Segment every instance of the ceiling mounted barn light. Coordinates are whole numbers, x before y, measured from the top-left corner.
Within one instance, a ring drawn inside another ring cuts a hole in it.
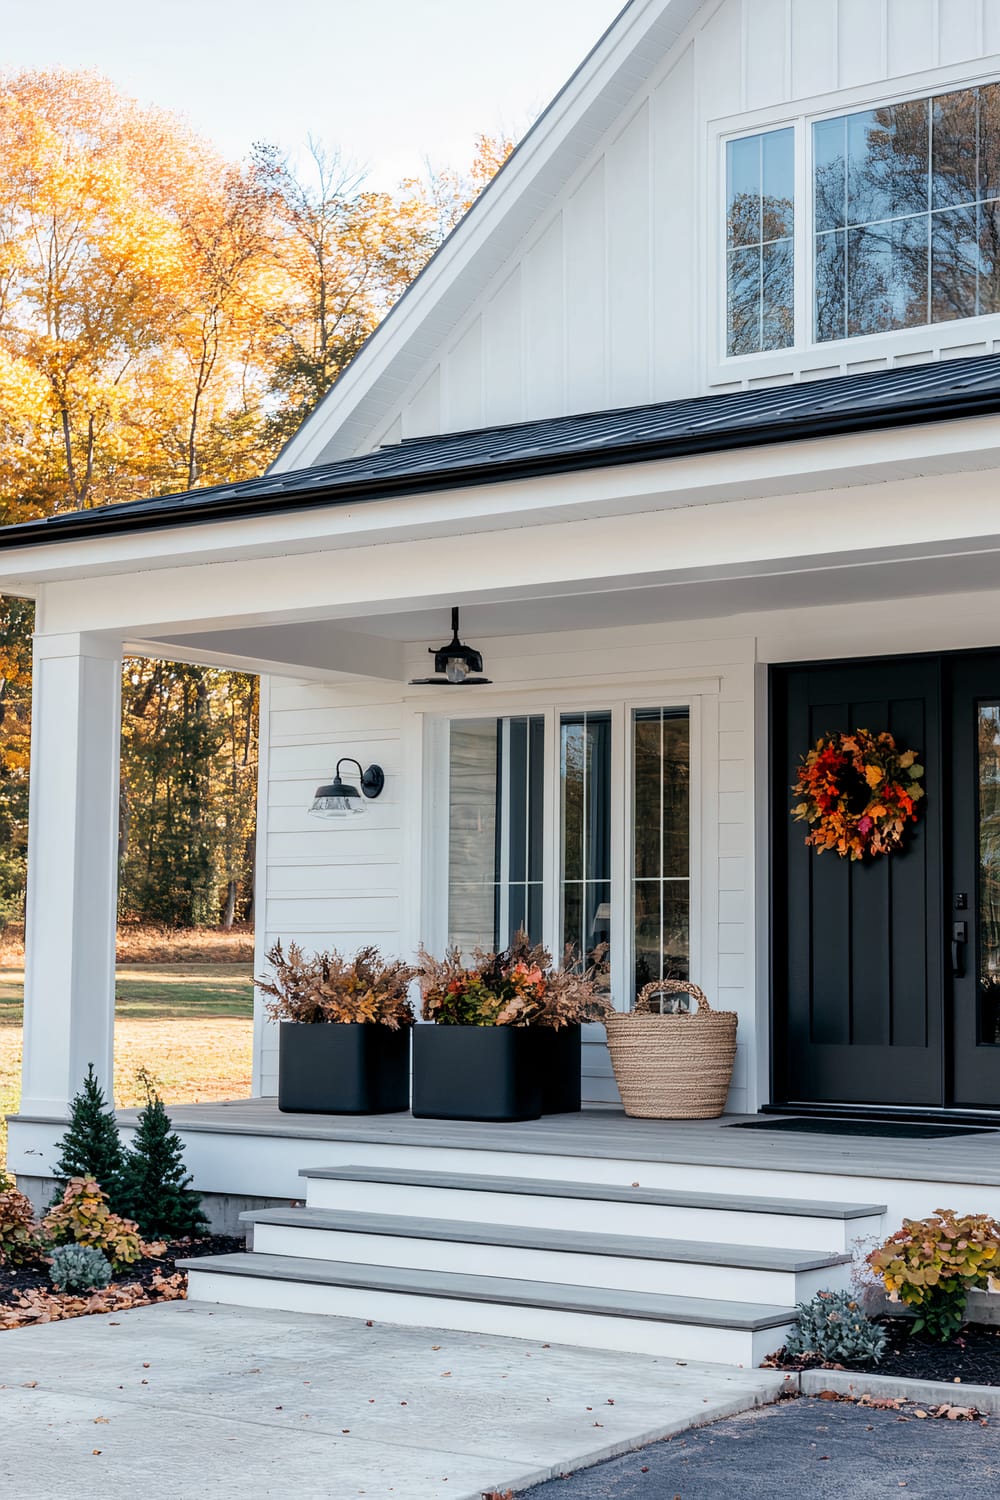
[[[362,814],[366,811],[366,799],[376,799],[384,789],[385,777],[382,768],[375,764],[363,771],[360,762],[351,757],[343,757],[337,763],[333,781],[317,788],[310,811],[312,815],[322,818],[342,818]],[[360,787],[342,781],[339,768],[346,763],[357,766],[360,778]]]
[[[434,657],[435,672],[440,675],[421,679],[411,679],[410,685],[487,685],[491,680],[480,675],[483,670],[483,659],[480,652],[462,643],[459,638],[459,609],[454,606],[451,613],[453,638],[450,643],[440,648],[427,648]]]

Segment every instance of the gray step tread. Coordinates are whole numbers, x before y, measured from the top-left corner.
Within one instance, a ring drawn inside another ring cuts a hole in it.
[[[528,1280],[392,1267],[377,1267],[255,1252],[241,1252],[175,1262],[179,1270],[325,1285],[456,1300],[513,1305],[658,1322],[751,1331],[779,1326],[795,1321],[795,1308],[599,1288],[569,1286]],[[433,1311],[429,1308],[429,1326],[433,1326]]]
[[[415,1169],[348,1166],[300,1169],[299,1175],[306,1178],[503,1193],[521,1196],[538,1196],[723,1211],[747,1212],[840,1220],[883,1215],[887,1205],[744,1196],[714,1193],[704,1194],[680,1192],[669,1189],[619,1187],[607,1184],[475,1174],[432,1172]]]
[[[240,1217],[246,1223],[459,1243],[610,1256],[666,1262],[716,1265],[744,1269],[795,1272],[827,1268],[851,1262],[851,1255],[801,1249],[674,1240],[630,1235],[491,1224],[305,1207],[296,1209],[274,1209],[243,1212]]]

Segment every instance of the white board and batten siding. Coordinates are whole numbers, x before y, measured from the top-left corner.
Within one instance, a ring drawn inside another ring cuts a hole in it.
[[[445,897],[446,872],[427,855],[446,811],[428,791],[423,755],[434,758],[432,723],[440,721],[441,703],[386,682],[349,687],[271,678],[262,711],[262,806],[268,808],[258,847],[265,897],[258,936],[258,972],[264,972],[263,954],[275,939],[300,941],[307,949],[335,946],[351,952],[370,941],[388,953],[411,957],[421,939],[433,943]],[[690,639],[691,627],[652,626],[483,641],[498,715],[574,706],[574,693],[595,707],[601,695],[659,706],[690,703],[692,715],[692,973],[716,1004],[740,1015],[740,1040],[730,1108],[756,1107],[763,1062],[754,945],[754,723],[756,682],[752,639]],[[338,754],[381,763],[387,774],[386,790],[356,822],[325,822],[308,816],[315,786],[330,777]],[[277,1092],[277,1033],[265,1020],[258,998],[254,1092],[267,1095]],[[593,1101],[617,1098],[602,1034],[595,1032],[584,1053],[585,1096]],[[485,709],[487,696],[469,693],[448,699],[448,713]],[[622,652],[627,653],[628,675],[621,680]]]
[[[851,372],[1000,349],[1000,317],[735,360],[723,358],[721,306],[724,134],[824,111],[865,107],[893,98],[1000,75],[1000,0],[724,0],[705,5],[670,52],[648,65],[647,76],[586,160],[540,212],[532,228],[413,378],[405,395],[360,448],[409,437]]]

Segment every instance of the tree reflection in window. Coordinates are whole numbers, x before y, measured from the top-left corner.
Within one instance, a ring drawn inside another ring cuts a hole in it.
[[[814,126],[815,337],[819,342],[924,325],[1000,311],[1000,85],[993,84],[819,121]]]
[[[685,979],[689,977],[690,859],[690,727],[687,709],[636,710],[634,714],[634,755],[633,896],[635,979],[636,994],[649,981],[661,979]]]
[[[789,347],[794,340],[794,130],[788,128],[727,142],[727,354],[736,355]]]

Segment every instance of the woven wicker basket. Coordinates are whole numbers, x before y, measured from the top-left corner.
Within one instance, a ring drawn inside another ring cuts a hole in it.
[[[735,1058],[737,1014],[712,1010],[703,992],[696,985],[683,981],[659,981],[646,985],[638,995],[634,1012],[612,1014],[606,1021],[608,1041],[614,1074],[627,1115],[642,1118],[677,1119],[706,1119],[719,1117],[724,1111]],[[669,1016],[652,1010],[653,996],[687,994],[697,1002],[697,1010]]]

